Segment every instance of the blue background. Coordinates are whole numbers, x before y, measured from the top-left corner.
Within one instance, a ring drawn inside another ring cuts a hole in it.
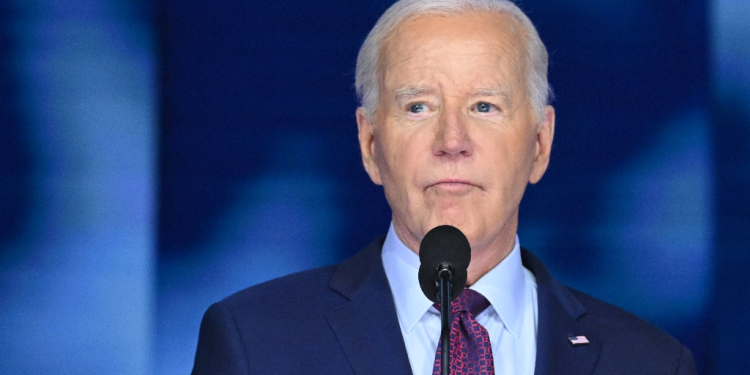
[[[340,261],[387,231],[390,213],[381,188],[372,184],[362,169],[356,137],[354,79],[355,57],[365,35],[392,1],[252,1],[0,0],[0,350],[0,374],[37,373],[177,374],[190,372],[201,314],[213,302],[254,283],[299,270]],[[629,310],[669,332],[690,347],[703,374],[742,374],[750,365],[750,272],[750,198],[750,4],[743,0],[524,0],[520,4],[537,26],[550,54],[550,82],[556,94],[557,128],[550,169],[539,184],[528,187],[522,206],[519,234],[522,245],[539,255],[563,282]]]

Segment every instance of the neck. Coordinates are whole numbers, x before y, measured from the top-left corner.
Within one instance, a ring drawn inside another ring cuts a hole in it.
[[[515,232],[510,236],[503,238],[503,242],[497,241],[491,248],[475,250],[472,245],[472,259],[467,270],[467,286],[471,286],[482,277],[506,258],[512,251],[515,245]]]
[[[517,227],[517,216],[515,216],[501,228],[499,232],[489,238],[483,239],[478,239],[468,238],[471,245],[471,261],[467,271],[467,286],[471,286],[488,272],[500,263],[510,254],[514,247]],[[410,231],[394,219],[394,230],[401,241],[404,245],[418,255],[419,253],[419,247],[424,234],[420,236]]]

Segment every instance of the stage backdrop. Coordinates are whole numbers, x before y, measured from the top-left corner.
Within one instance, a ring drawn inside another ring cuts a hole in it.
[[[0,373],[186,374],[191,370],[202,312],[212,303],[247,286],[298,270],[339,262],[386,232],[391,215],[381,188],[372,184],[361,166],[354,114],[357,104],[353,87],[356,54],[365,36],[392,0],[313,1],[141,0],[0,0],[0,323]],[[691,349],[703,374],[744,374],[750,366],[750,324],[750,250],[750,42],[750,3],[744,0],[524,0],[519,3],[536,25],[550,53],[550,82],[556,94],[557,126],[550,169],[539,184],[529,187],[521,207],[520,244],[539,255],[562,282],[634,312],[677,337]]]

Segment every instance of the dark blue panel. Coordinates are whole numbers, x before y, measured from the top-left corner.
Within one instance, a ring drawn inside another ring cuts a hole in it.
[[[711,297],[712,265],[691,263],[688,254],[695,250],[697,259],[713,259],[713,192],[714,164],[710,141],[708,13],[705,0],[558,1],[531,0],[520,2],[536,25],[550,53],[549,79],[556,93],[557,129],[550,169],[539,184],[528,189],[521,208],[521,243],[537,252],[566,283],[639,312],[692,347],[701,368],[710,363],[705,345],[710,327],[706,320],[706,300]],[[300,181],[317,178],[338,187],[335,204],[311,197],[310,206],[336,206],[339,213],[334,221],[340,230],[331,259],[340,259],[385,232],[390,214],[381,189],[371,183],[362,169],[356,140],[354,78],[355,57],[364,37],[391,1],[243,2],[164,1],[159,9],[162,44],[162,108],[159,254],[166,268],[198,254],[218,254],[216,236],[231,211],[239,208],[248,190],[259,191],[257,181]],[[660,273],[671,276],[685,268],[687,276],[655,284]],[[689,245],[681,256],[678,244],[663,244],[680,237]],[[673,319],[667,314],[681,309],[690,313]],[[674,303],[655,304],[673,292]],[[693,287],[701,296],[689,298]],[[696,283],[685,280],[695,274]],[[632,257],[625,251],[635,246]],[[629,285],[614,285],[625,279]]]
[[[160,252],[164,255],[182,251],[189,246],[206,240],[206,232],[224,207],[236,197],[235,186],[277,163],[285,162],[270,160],[275,143],[287,133],[320,135],[308,150],[321,161],[307,173],[329,173],[349,185],[363,187],[341,196],[354,237],[342,240],[353,248],[362,244],[361,238],[374,236],[385,231],[389,214],[379,189],[368,183],[359,159],[354,114],[356,103],[353,87],[354,64],[359,45],[387,4],[361,1],[349,2],[215,2],[165,2],[161,9],[163,94],[162,98]]]
[[[744,374],[750,366],[750,347],[747,343],[750,332],[750,269],[750,201],[748,194],[750,190],[750,117],[750,109],[747,99],[734,97],[734,93],[724,92],[714,97],[712,109],[716,126],[714,130],[717,174],[716,185],[717,246],[716,259],[716,290],[711,312],[711,339],[713,374]]]
[[[16,62],[13,58],[17,50],[11,37],[11,31],[12,21],[16,19],[16,11],[4,1],[0,1],[0,255],[5,255],[14,241],[19,239],[23,230],[22,226],[26,221],[30,211],[31,173],[30,158],[24,132],[24,128],[21,113],[21,103],[19,82],[15,68]]]

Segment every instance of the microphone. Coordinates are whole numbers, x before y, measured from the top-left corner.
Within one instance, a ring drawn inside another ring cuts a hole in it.
[[[458,228],[448,225],[442,225],[434,228],[425,235],[421,243],[419,252],[420,264],[418,275],[420,286],[426,297],[435,303],[440,303],[439,286],[441,277],[446,278],[451,285],[452,292],[449,297],[451,301],[459,296],[465,287],[467,279],[467,270],[471,257],[471,249],[468,239]]]
[[[440,304],[441,322],[441,365],[440,374],[445,375],[450,375],[450,339],[451,323],[450,301],[458,297],[465,287],[467,279],[467,270],[471,257],[471,249],[467,237],[458,229],[449,225],[443,225],[434,228],[425,235],[420,245],[419,257],[421,262],[418,274],[420,286],[425,296],[433,302]]]

